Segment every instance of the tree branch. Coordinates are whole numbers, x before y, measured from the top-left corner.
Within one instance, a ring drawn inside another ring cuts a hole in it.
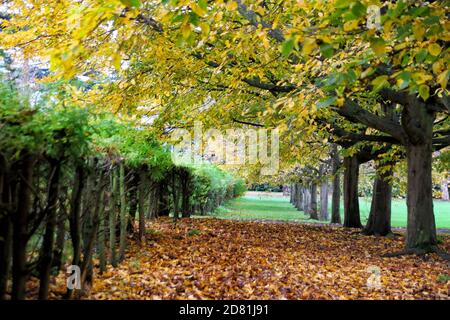
[[[340,107],[334,108],[337,113],[350,121],[357,123],[361,123],[369,127],[376,129],[389,135],[396,139],[399,143],[405,144],[407,140],[406,135],[402,127],[398,124],[386,118],[382,118],[361,108],[357,103],[350,99],[346,99],[343,107],[339,108]]]

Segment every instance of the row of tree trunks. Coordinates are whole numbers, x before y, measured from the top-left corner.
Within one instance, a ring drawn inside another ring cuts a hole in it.
[[[192,174],[183,168],[176,168],[175,182],[172,186],[167,179],[155,181],[146,165],[139,168],[126,167],[122,159],[100,159],[96,158],[80,159],[74,162],[65,158],[31,154],[26,150],[22,150],[17,160],[9,164],[0,153],[0,299],[26,299],[26,282],[30,274],[37,275],[39,282],[38,298],[44,300],[49,298],[49,287],[51,276],[58,274],[66,263],[80,267],[81,290],[68,288],[64,297],[68,299],[79,298],[88,292],[93,282],[94,269],[93,260],[95,254],[99,260],[100,272],[105,272],[108,262],[114,267],[125,258],[128,233],[133,232],[136,213],[139,213],[139,240],[143,243],[145,236],[145,220],[160,215],[168,215],[172,206],[175,218],[180,213],[183,217],[189,217],[192,211]],[[207,201],[214,209],[230,196],[229,189],[225,192],[213,192]],[[36,247],[31,248],[28,244],[31,237],[41,240]],[[70,256],[64,253],[64,249],[70,240],[71,247]],[[170,191],[176,191],[172,203],[169,197],[173,195]]]
[[[311,219],[320,220],[328,220],[328,181],[324,180],[326,181],[321,182],[320,209],[320,217],[318,212],[317,193],[317,183],[312,183],[308,186],[304,186],[299,183],[293,183],[291,186],[291,202],[294,207],[303,212],[310,215]]]

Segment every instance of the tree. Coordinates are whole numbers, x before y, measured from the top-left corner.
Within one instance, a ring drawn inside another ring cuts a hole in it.
[[[215,114],[216,123],[237,120],[243,122],[255,118],[271,126],[282,124],[285,132],[306,127],[313,131],[316,126],[308,122],[318,108],[368,127],[384,139],[390,138],[405,146],[408,165],[408,238],[405,249],[410,252],[435,250],[436,242],[431,194],[431,152],[449,145],[450,136],[445,131],[449,114],[447,84],[449,75],[447,41],[448,27],[445,3],[437,1],[430,3],[395,1],[384,4],[380,27],[366,28],[366,13],[370,1],[318,1],[310,2],[284,1],[282,8],[275,4],[238,1],[210,3],[193,1],[170,1],[159,4],[148,2],[119,2],[104,6],[96,3],[91,6],[74,5],[79,9],[77,16],[57,10],[61,4],[46,4],[54,9],[37,12],[24,1],[14,1],[15,22],[5,29],[15,35],[6,37],[2,42],[5,46],[23,45],[25,53],[46,52],[51,45],[53,70],[68,78],[92,69],[116,73],[120,80],[102,84],[103,90],[93,91],[89,98],[113,110],[126,107],[136,112],[142,101],[151,101],[154,105],[149,114],[157,115],[166,110],[153,125],[160,129],[169,122],[171,127],[183,126],[197,116],[207,120],[209,114]],[[204,111],[190,107],[190,103],[207,97],[215,102],[216,108]],[[380,106],[380,99],[389,102],[388,107],[400,111],[401,123],[384,116],[384,106]],[[129,68],[120,69],[121,61],[130,51]],[[63,22],[56,27],[49,25],[56,15]],[[80,25],[74,27],[69,23],[76,18]],[[118,36],[106,36],[113,28]],[[107,100],[101,92],[108,92]]]

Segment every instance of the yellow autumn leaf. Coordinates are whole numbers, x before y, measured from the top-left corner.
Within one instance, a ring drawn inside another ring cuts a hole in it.
[[[430,75],[424,72],[416,72],[412,74],[412,77],[416,84],[423,84],[428,81],[432,79],[433,77]]]
[[[190,35],[191,31],[191,27],[189,23],[184,23],[181,27],[181,32],[184,39],[187,39]]]
[[[190,5],[192,11],[198,15],[198,16],[203,17],[205,15],[206,11],[196,4],[194,3]]]
[[[210,28],[208,24],[203,22],[201,23],[199,24],[201,25],[199,25],[201,29],[203,34],[206,35],[208,35],[210,31]]]
[[[343,27],[345,31],[350,31],[355,29],[358,28],[358,20],[353,20],[346,22]]]
[[[238,6],[237,2],[233,1],[228,1],[230,2],[227,2],[226,8],[231,11],[233,11],[237,9],[238,7]]]
[[[417,21],[413,24],[412,28],[414,36],[416,40],[421,41],[425,32],[425,30],[421,22]]]
[[[445,70],[445,71],[438,75],[437,77],[437,81],[441,86],[444,89],[446,89],[448,80],[449,72],[449,70]]]
[[[434,62],[432,66],[433,73],[437,75],[438,74],[440,74],[444,66],[443,61],[441,60],[437,60],[439,61]]]
[[[386,51],[386,46],[385,41],[381,38],[372,38],[370,41],[370,45],[372,49],[376,55],[381,55],[385,53]]]
[[[316,40],[313,38],[305,38],[303,42],[302,51],[302,53],[307,55],[311,53],[317,46]]]
[[[428,45],[428,51],[431,55],[436,56],[438,56],[440,54],[441,50],[441,48],[439,44],[435,43]]]

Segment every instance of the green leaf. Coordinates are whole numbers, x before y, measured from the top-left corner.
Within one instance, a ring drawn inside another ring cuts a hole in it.
[[[351,8],[352,13],[358,18],[366,15],[367,13],[367,7],[359,1],[358,1],[352,5]]]
[[[290,38],[283,42],[281,49],[282,54],[285,56],[289,56],[289,55],[292,51],[294,47],[295,43],[294,38]]]
[[[416,63],[422,63],[425,59],[426,58],[428,53],[426,49],[421,49],[416,55],[415,57]]]
[[[336,97],[328,97],[326,98],[320,99],[316,104],[317,108],[322,108],[327,107],[333,105],[336,101]]]
[[[376,92],[377,92],[383,88],[389,86],[388,77],[387,75],[383,75],[378,77],[373,80],[372,81],[371,83],[373,87],[373,91]]]
[[[199,7],[205,10],[207,9],[207,0],[199,0],[198,3]]]
[[[352,2],[351,0],[337,0],[335,3],[335,8],[345,8],[349,7]]]
[[[320,51],[323,56],[327,58],[331,58],[332,57],[334,53],[334,49],[333,48],[330,44],[326,43],[320,45]]]
[[[141,3],[140,0],[121,0],[121,1],[125,6],[130,7],[140,7]]]
[[[411,80],[411,73],[409,72],[403,72],[396,78],[400,79],[398,81],[398,88],[399,90],[403,90],[403,89],[407,88]]]

